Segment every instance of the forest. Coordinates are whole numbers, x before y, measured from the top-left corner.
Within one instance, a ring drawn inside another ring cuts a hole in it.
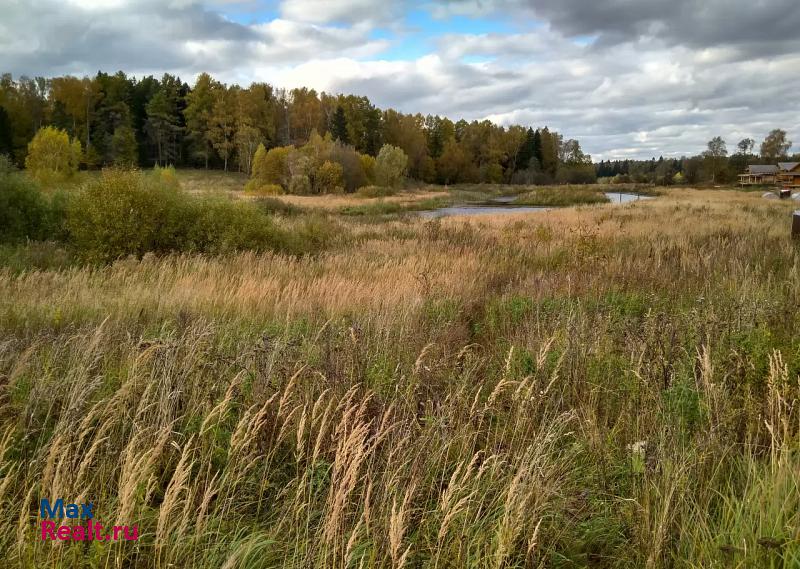
[[[112,75],[100,72],[94,77],[17,78],[5,74],[0,81],[0,154],[7,154],[22,167],[29,144],[41,127],[50,126],[63,131],[81,144],[80,167],[91,170],[111,165],[149,167],[160,165],[200,167],[251,172],[253,158],[259,145],[268,149],[308,144],[315,132],[365,156],[376,157],[384,144],[401,148],[408,158],[408,176],[429,183],[593,183],[595,175],[590,156],[584,154],[579,143],[545,127],[499,126],[487,121],[466,121],[378,108],[365,96],[320,93],[308,88],[279,89],[265,83],[253,83],[249,87],[227,86],[203,72],[192,86],[167,73],[159,80],[151,76],[137,79],[120,72]]]

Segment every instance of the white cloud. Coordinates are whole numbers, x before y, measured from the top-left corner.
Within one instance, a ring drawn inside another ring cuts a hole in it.
[[[320,90],[368,95],[375,104],[407,111],[551,127],[579,140],[595,158],[669,155],[699,152],[711,137],[722,134],[732,147],[742,137],[762,138],[771,128],[783,127],[800,140],[800,118],[796,94],[800,88],[800,49],[779,25],[771,38],[754,33],[741,37],[738,15],[722,10],[729,33],[702,9],[684,32],[663,24],[677,21],[693,0],[676,0],[672,13],[661,2],[616,0],[630,9],[619,15],[606,0],[588,6],[576,0],[458,0],[428,5],[438,16],[506,14],[516,32],[479,34],[445,33],[431,39],[431,53],[407,58],[389,51],[397,41],[422,42],[399,17],[406,3],[374,0],[286,0],[279,5],[280,17],[252,25],[239,24],[222,15],[228,6],[254,8],[257,0],[28,0],[0,0],[0,71],[31,75],[87,74],[120,69],[137,75],[175,72],[190,82],[202,70],[228,82],[268,81],[284,87],[307,86]],[[765,14],[785,6],[788,0],[761,0]],[[703,32],[715,39],[704,46],[700,40]],[[580,35],[596,37],[596,41],[576,41]],[[746,7],[744,14],[754,19],[759,14]],[[386,28],[401,34],[384,39]],[[446,33],[447,19],[439,22]]]

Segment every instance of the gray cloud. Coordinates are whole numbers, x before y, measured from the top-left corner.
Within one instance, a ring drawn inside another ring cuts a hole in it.
[[[549,126],[581,140],[586,151],[598,158],[698,153],[712,136],[723,135],[731,147],[745,135],[758,139],[775,127],[785,128],[795,140],[800,139],[800,78],[799,11],[790,0],[763,0],[731,8],[729,0],[592,0],[454,0],[426,5],[442,26],[426,56],[384,58],[393,42],[423,40],[399,16],[411,3],[380,0],[282,0],[272,20],[245,26],[222,15],[231,5],[255,10],[264,8],[258,0],[0,0],[0,71],[31,75],[89,74],[120,69],[137,75],[176,72],[189,82],[199,71],[208,71],[224,81],[246,84],[257,79],[288,87],[305,85],[320,90],[368,95],[377,104],[411,112],[435,113],[452,117]],[[505,18],[511,31],[480,34],[448,33],[448,16]]]

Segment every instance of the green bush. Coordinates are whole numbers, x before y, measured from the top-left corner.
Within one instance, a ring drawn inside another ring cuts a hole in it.
[[[183,248],[190,223],[186,201],[174,186],[162,182],[160,174],[147,176],[127,171],[107,170],[96,180],[90,182],[79,196],[73,200],[67,212],[67,226],[72,240],[83,257],[91,261],[109,261],[128,255],[140,256],[147,252],[163,252]]]
[[[157,164],[152,171],[152,175],[156,182],[175,189],[180,189],[180,183],[174,166],[167,166],[161,167]]]
[[[299,254],[313,252],[326,245],[333,235],[331,227],[324,222],[314,220],[290,233],[276,226],[270,215],[277,212],[288,214],[295,212],[293,208],[276,205],[276,200],[249,202],[233,200],[221,197],[198,198],[183,193],[159,176],[128,171],[108,170],[88,185],[69,205],[67,212],[67,226],[70,238],[79,256],[90,262],[107,262],[130,255],[140,257],[146,253],[197,252],[216,254],[245,249],[282,251]]]
[[[243,249],[264,250],[275,250],[283,248],[283,238],[270,219],[250,203],[233,201],[223,198],[210,198],[193,201],[190,208],[192,223],[187,235],[186,249],[212,253],[221,253]]]
[[[283,188],[277,184],[264,183],[259,180],[251,179],[246,184],[244,189],[245,193],[257,195],[280,195],[284,193]]]
[[[53,217],[48,201],[36,187],[21,174],[11,173],[0,173],[0,242],[14,243],[29,240],[37,240],[49,238],[48,231],[53,223],[57,221]]]

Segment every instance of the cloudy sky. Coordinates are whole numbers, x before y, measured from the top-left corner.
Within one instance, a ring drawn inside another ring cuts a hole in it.
[[[451,0],[437,2],[389,0],[0,0],[0,72],[48,76],[122,70],[138,76],[174,72],[190,83],[199,72],[207,71],[223,81],[245,85],[256,79],[287,87],[308,86],[320,90],[367,95],[378,106],[471,119],[550,127],[578,140],[595,159],[697,154],[711,137],[722,134],[732,151],[740,138],[753,137],[759,142],[771,128],[785,128],[800,151],[800,9],[796,0]]]

